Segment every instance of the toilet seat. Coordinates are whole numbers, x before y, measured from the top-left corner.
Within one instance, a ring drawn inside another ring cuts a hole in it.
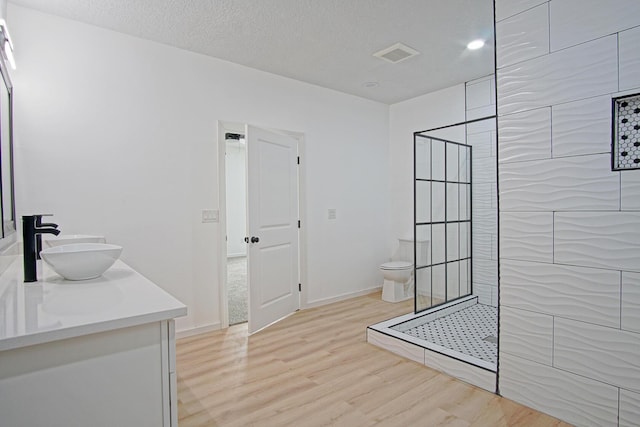
[[[405,270],[413,267],[413,263],[412,262],[404,261],[390,261],[392,262],[387,262],[382,264],[380,267],[381,270]]]

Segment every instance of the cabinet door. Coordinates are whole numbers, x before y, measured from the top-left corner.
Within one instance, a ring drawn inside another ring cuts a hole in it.
[[[0,352],[0,423],[3,427],[24,426],[37,426],[58,427],[82,426],[107,427],[118,426],[155,427],[163,425],[163,382],[161,357],[157,357],[162,351],[160,322],[147,324]]]

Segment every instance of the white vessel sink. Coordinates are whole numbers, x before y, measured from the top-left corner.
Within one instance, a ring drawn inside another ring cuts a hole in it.
[[[85,280],[98,277],[104,273],[119,257],[122,251],[122,247],[116,245],[101,243],[75,243],[52,247],[45,249],[40,252],[41,257],[45,262],[51,266],[54,271],[66,279],[71,280]]]
[[[50,235],[45,237],[43,235],[43,242],[45,247],[51,247],[70,244],[83,243],[106,243],[105,237],[100,235],[78,234],[66,234],[68,235],[60,234],[62,235],[54,236]]]

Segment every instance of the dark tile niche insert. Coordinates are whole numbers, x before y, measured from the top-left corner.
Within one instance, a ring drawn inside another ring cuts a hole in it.
[[[612,143],[612,170],[625,170],[640,169],[640,94],[634,94],[621,97],[613,98]]]

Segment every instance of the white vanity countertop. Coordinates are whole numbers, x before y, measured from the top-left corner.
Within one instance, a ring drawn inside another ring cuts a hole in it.
[[[165,320],[186,315],[187,307],[153,283],[119,260],[99,278],[81,281],[67,281],[55,273],[43,261],[38,261],[38,282],[24,283],[22,257],[18,256],[0,277],[0,351],[7,350],[69,338]]]

